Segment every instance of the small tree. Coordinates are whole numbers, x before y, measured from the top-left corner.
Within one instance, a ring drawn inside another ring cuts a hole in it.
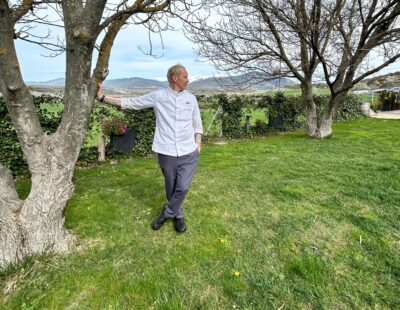
[[[342,104],[349,90],[360,81],[393,63],[400,58],[400,2],[396,0],[348,0],[343,3],[338,20],[333,26],[333,31],[328,43],[328,49],[323,49],[310,38],[308,42],[313,51],[317,54],[323,68],[324,76],[330,90],[330,99],[325,108],[318,133],[318,137],[323,138],[331,135],[333,117],[338,106]],[[370,57],[379,58],[371,69],[368,64]]]
[[[277,0],[219,0],[211,1],[210,9],[220,17],[220,19],[211,18],[207,20],[192,20],[187,27],[188,36],[198,44],[198,54],[202,57],[209,59],[217,69],[233,74],[248,72],[253,73],[247,75],[250,81],[257,83],[285,76],[293,77],[299,80],[306,113],[306,122],[307,134],[312,137],[317,136],[318,130],[318,124],[316,106],[313,101],[312,90],[313,77],[319,65],[319,59],[317,53],[309,47],[308,41],[311,37],[323,55],[333,27],[337,19],[337,14],[344,0],[332,1],[326,1],[323,6],[320,0],[289,0],[285,1]]]

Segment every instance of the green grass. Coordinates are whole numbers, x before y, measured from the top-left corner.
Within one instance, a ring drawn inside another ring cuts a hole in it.
[[[66,211],[66,226],[76,235],[77,241],[74,249],[66,255],[51,255],[33,259],[0,274],[1,288],[0,309],[279,309],[396,309],[400,303],[400,175],[400,121],[362,119],[334,125],[334,137],[320,141],[307,138],[303,131],[281,134],[223,145],[208,145],[203,148],[200,165],[185,203],[188,231],[182,235],[175,233],[171,222],[157,232],[151,231],[150,224],[164,202],[163,180],[155,158],[140,158],[77,171],[74,178],[77,190]],[[23,180],[18,183],[18,190],[26,195],[30,184]]]
[[[218,116],[222,115],[220,110],[215,118],[214,117],[217,111],[213,109],[202,109],[201,112],[204,131],[208,136],[216,136],[220,134],[221,128],[221,122]],[[268,122],[268,120],[264,110],[262,109],[243,109],[243,115],[241,123],[244,126],[246,122],[246,115],[251,116],[250,121],[250,125],[255,125],[256,121],[260,120],[264,122]]]
[[[300,87],[292,87],[288,88],[282,88],[278,90],[274,90],[266,92],[266,94],[274,96],[273,95],[278,91],[279,91],[283,92],[285,96],[299,96],[301,95],[301,91]],[[329,95],[330,93],[329,88],[327,87],[314,87],[313,89],[313,93],[319,95]]]

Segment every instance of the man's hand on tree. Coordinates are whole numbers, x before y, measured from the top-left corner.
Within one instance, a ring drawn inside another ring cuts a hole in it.
[[[96,94],[96,99],[99,100],[101,99],[103,95],[103,90],[102,85],[100,82],[98,85],[97,96]]]

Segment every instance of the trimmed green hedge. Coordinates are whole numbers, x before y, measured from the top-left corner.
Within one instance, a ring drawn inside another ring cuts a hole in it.
[[[93,110],[90,117],[88,132],[78,160],[78,165],[96,163],[98,154],[97,147],[87,142],[96,139],[100,131],[100,124],[102,120],[118,116],[124,117],[130,127],[135,128],[137,133],[135,149],[132,154],[121,154],[111,149],[109,145],[106,148],[106,155],[109,159],[121,156],[145,156],[151,153],[151,149],[155,125],[155,115],[152,109],[121,112],[111,107],[96,105]],[[28,174],[29,172],[27,164],[24,158],[22,150],[9,115],[3,98],[0,98],[0,162],[7,167],[11,169],[14,175]],[[63,109],[63,103],[61,98],[47,95],[42,95],[34,97],[34,102],[39,120],[44,132],[50,134],[55,132],[61,120]]]
[[[231,138],[235,139],[249,135],[242,122],[243,116],[243,109],[263,109],[269,121],[265,122],[258,120],[250,129],[250,135],[264,135],[274,131],[287,131],[305,127],[305,111],[301,96],[285,96],[282,92],[278,92],[273,95],[236,95],[228,97],[224,94],[215,95],[214,98],[208,97],[208,102],[214,102],[217,100],[218,104],[214,105],[214,109],[221,105],[223,112],[220,116],[223,136],[227,138]],[[349,94],[342,105],[336,110],[335,120],[340,121],[352,119],[356,119],[362,117],[361,106],[361,100],[357,95]],[[329,99],[329,95],[315,95],[314,100],[317,107],[317,114],[318,120],[321,118],[324,108]]]
[[[22,150],[6,107],[6,105],[2,97],[0,97],[0,162],[4,165],[12,170],[15,175],[24,174],[28,172],[28,168],[24,158]],[[61,120],[63,108],[63,104],[61,98],[48,95],[34,96],[33,100],[40,123],[45,133],[54,133],[56,130]]]
[[[229,97],[225,94],[221,94],[199,98],[201,108],[216,109],[221,105],[222,111],[219,119],[222,129],[223,136],[230,139],[237,139],[254,135],[265,135],[272,131],[286,131],[304,127],[305,116],[301,96],[285,96],[282,92],[278,92],[273,95],[237,95]],[[155,115],[152,109],[126,111],[122,112],[108,106],[96,105],[93,110],[90,118],[88,132],[78,160],[78,164],[88,164],[97,162],[97,149],[95,140],[99,134],[101,121],[117,116],[124,118],[129,126],[136,129],[136,144],[132,154],[120,154],[114,151],[108,146],[106,150],[106,157],[111,158],[121,156],[146,156],[152,153],[151,149],[155,127]],[[3,99],[0,97],[0,162],[11,169],[15,175],[28,173],[27,165],[24,159],[22,151]],[[37,115],[44,131],[50,134],[55,132],[61,119],[63,108],[62,98],[46,95],[33,97]],[[361,101],[358,96],[351,94],[346,97],[344,104],[337,109],[335,120],[341,120],[355,119],[362,116],[361,109]],[[268,118],[268,122],[257,120],[254,125],[250,127],[250,131],[246,130],[242,121],[245,109],[262,109]],[[321,115],[324,107],[330,96],[314,96],[319,118]],[[213,137],[206,137],[206,141],[209,139]]]

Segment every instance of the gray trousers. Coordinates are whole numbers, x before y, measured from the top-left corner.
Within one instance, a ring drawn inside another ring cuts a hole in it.
[[[191,183],[196,169],[198,165],[199,152],[196,149],[193,153],[178,157],[158,154],[159,164],[164,176],[166,196],[168,201],[164,210],[164,216],[168,218],[184,218],[184,213],[182,205]]]

